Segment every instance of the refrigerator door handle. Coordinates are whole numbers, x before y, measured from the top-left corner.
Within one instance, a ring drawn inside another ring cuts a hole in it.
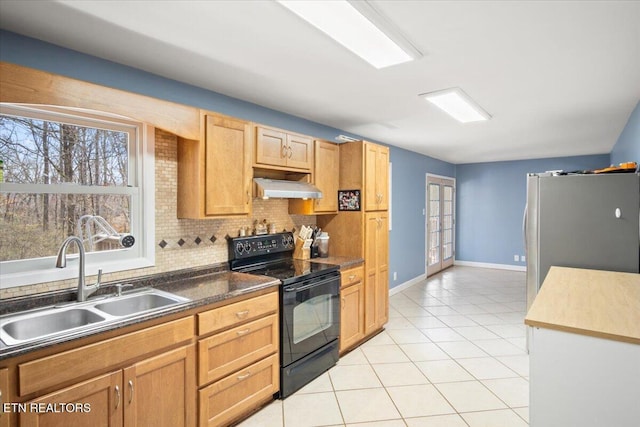
[[[523,214],[522,228],[524,247],[524,251],[526,259],[528,259],[528,255],[527,250],[528,250],[527,237],[526,228],[527,230],[527,214],[528,206],[526,202]]]

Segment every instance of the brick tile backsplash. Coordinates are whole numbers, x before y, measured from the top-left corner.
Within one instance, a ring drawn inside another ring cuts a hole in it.
[[[177,136],[156,128],[155,139],[155,179],[156,183],[155,194],[155,266],[146,268],[107,274],[103,274],[103,281],[125,280],[140,276],[228,261],[228,254],[226,236],[236,237],[241,227],[253,227],[254,220],[261,221],[265,219],[270,223],[276,223],[278,231],[296,229],[304,224],[308,225],[316,223],[316,216],[292,215],[288,214],[288,203],[287,199],[253,199],[253,209],[251,217],[246,218],[194,220],[177,218]],[[77,285],[77,279],[65,280],[11,288],[0,290],[0,298],[28,295],[54,290],[73,288]],[[89,283],[96,278],[88,277]],[[164,248],[159,244],[164,241]],[[201,241],[196,243],[198,237]],[[184,241],[182,245],[177,242]]]

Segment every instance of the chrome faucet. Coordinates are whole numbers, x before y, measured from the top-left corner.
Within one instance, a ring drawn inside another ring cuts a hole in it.
[[[56,263],[57,268],[66,268],[66,254],[67,248],[70,243],[75,242],[78,248],[79,256],[79,271],[77,293],[77,302],[85,302],[89,296],[98,290],[100,286],[102,271],[100,268],[98,271],[98,276],[96,284],[88,286],[85,283],[85,253],[82,240],[76,236],[68,236],[62,244],[58,252]]]

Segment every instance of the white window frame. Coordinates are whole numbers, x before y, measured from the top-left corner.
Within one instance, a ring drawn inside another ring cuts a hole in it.
[[[99,268],[108,273],[155,266],[155,131],[154,127],[118,115],[90,110],[74,108],[34,105],[0,103],[0,113],[79,125],[118,130],[130,133],[136,141],[130,140],[129,151],[129,181],[138,184],[134,186],[108,187],[64,185],[0,183],[0,193],[54,193],[77,194],[119,194],[131,196],[131,215],[130,232],[137,240],[132,248],[105,251],[87,252],[85,258],[85,272],[87,276],[97,274]],[[69,255],[66,268],[55,268],[55,256],[0,262],[0,289],[69,279],[78,277],[78,255]],[[60,187],[64,187],[64,191],[60,191]]]

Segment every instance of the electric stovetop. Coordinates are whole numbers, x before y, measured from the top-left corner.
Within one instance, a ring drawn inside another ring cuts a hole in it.
[[[244,267],[238,270],[242,272],[259,275],[263,275],[280,279],[284,284],[288,284],[312,278],[339,270],[339,266],[331,264],[317,263],[306,260],[299,260],[291,258],[286,258],[274,262],[262,263]]]

